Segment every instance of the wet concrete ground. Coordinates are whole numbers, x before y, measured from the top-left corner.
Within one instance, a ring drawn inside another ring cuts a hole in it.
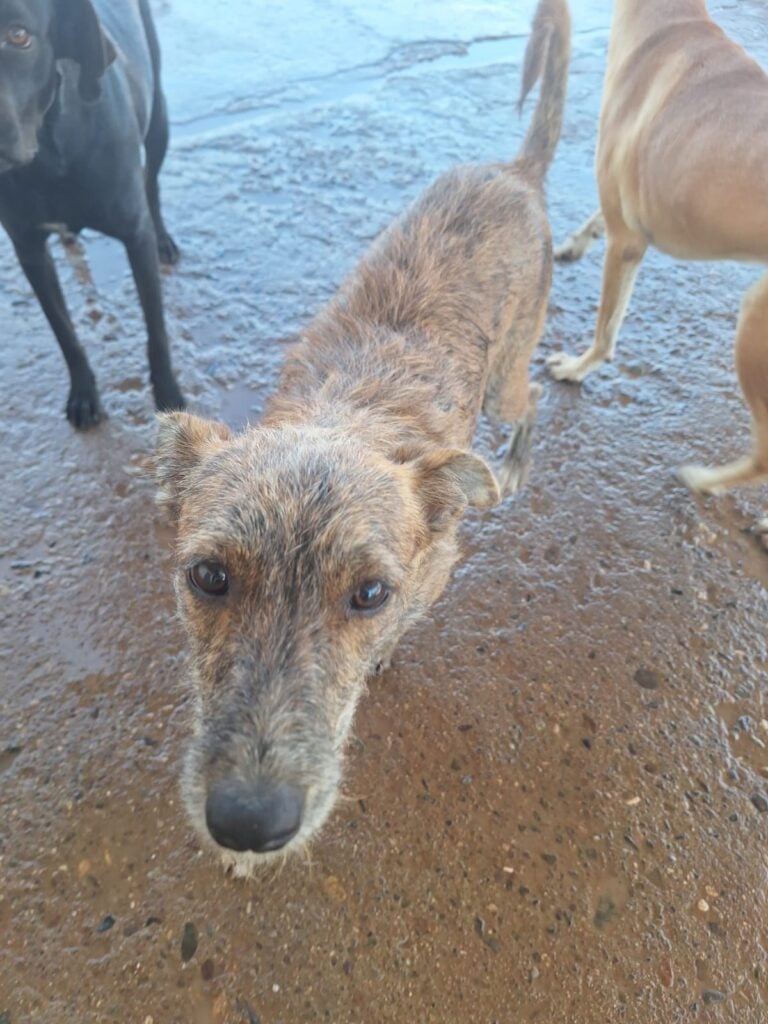
[[[544,384],[532,481],[519,499],[465,522],[466,558],[432,617],[412,633],[360,709],[349,761],[346,795],[307,864],[299,859],[248,884],[229,881],[197,847],[179,806],[176,775],[187,726],[181,635],[173,615],[166,531],[158,521],[146,465],[154,431],[139,311],[119,246],[87,239],[94,286],[81,285],[62,259],[69,301],[100,382],[110,420],[94,433],[75,435],[62,417],[67,383],[60,355],[3,238],[0,242],[0,395],[0,601],[0,1021],[147,1024],[368,1024],[372,1022],[631,1024],[725,1021],[758,1024],[768,1018],[768,708],[768,560],[748,529],[765,508],[765,490],[716,499],[693,498],[676,482],[672,467],[687,461],[724,461],[746,448],[749,422],[734,378],[731,348],[740,296],[759,271],[744,266],[679,264],[654,254],[642,271],[615,363],[577,389],[548,382],[542,363],[547,350],[585,345],[594,324],[602,251],[556,273],[549,323],[535,371]],[[275,381],[285,344],[329,295],[376,232],[428,181],[451,163],[513,154],[525,127],[512,114],[531,3],[320,4],[315,0],[268,5],[170,0],[157,5],[175,133],[164,179],[166,213],[185,255],[164,286],[180,377],[196,409],[236,424],[257,416]],[[565,135],[549,180],[553,233],[566,235],[596,204],[591,159],[609,17],[609,0],[576,1],[572,82]],[[715,3],[718,20],[768,64],[765,2]],[[482,427],[477,446],[488,455],[497,439]]]

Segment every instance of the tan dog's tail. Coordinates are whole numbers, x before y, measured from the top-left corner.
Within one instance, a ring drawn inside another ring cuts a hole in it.
[[[523,106],[530,91],[543,75],[539,100],[527,135],[520,154],[539,178],[543,178],[552,160],[561,133],[566,94],[571,45],[571,19],[567,0],[539,0],[526,50],[518,111],[522,112]]]

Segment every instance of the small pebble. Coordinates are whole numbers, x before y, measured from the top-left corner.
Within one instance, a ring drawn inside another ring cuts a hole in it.
[[[487,947],[491,949],[493,953],[497,953],[501,950],[498,940],[488,933],[484,919],[476,915],[475,920],[475,931]]]
[[[703,913],[707,913],[709,911],[710,907],[707,901],[703,899],[700,899],[697,904],[698,910]]]
[[[671,960],[667,957],[665,957],[660,961],[659,968],[659,975],[661,983],[665,988],[669,988],[672,986],[674,978]]]
[[[594,925],[600,930],[617,914],[617,907],[609,895],[600,895],[597,907],[593,920]]]
[[[337,876],[330,875],[325,878],[323,882],[324,889],[327,895],[335,901],[340,903],[346,900],[347,896],[346,890],[340,880]]]
[[[750,798],[752,803],[759,813],[763,813],[768,812],[768,799],[763,793],[755,792]]]
[[[207,982],[212,980],[215,974],[215,965],[213,960],[209,958],[205,960],[201,966],[201,975],[203,980]]]
[[[717,1003],[725,1001],[727,995],[721,991],[708,989],[703,991],[702,995],[703,1003],[708,1004]]]
[[[181,943],[181,960],[185,963],[192,959],[198,947],[198,935],[196,927],[193,922],[187,922],[184,926]]]
[[[645,689],[654,690],[659,688],[661,681],[659,674],[653,670],[641,666],[634,674],[634,680],[640,686]]]
[[[95,929],[99,933],[103,933],[109,930],[114,926],[116,919],[111,915],[106,915]]]

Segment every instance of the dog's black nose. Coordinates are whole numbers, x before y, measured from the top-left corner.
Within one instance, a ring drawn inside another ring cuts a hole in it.
[[[267,852],[277,850],[285,846],[300,828],[305,796],[300,790],[286,783],[276,783],[264,780],[251,787],[238,781],[231,780],[218,783],[210,790],[206,803],[206,822],[211,835],[219,845],[237,851]]]

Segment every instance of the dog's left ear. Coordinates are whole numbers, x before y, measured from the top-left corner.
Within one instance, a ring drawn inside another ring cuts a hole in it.
[[[467,506],[486,508],[497,505],[501,499],[499,487],[492,471],[484,460],[471,452],[454,449],[438,449],[416,458],[412,463],[417,476],[417,487],[431,530],[438,532],[444,529],[461,515]]]
[[[77,63],[80,69],[79,90],[82,100],[95,101],[101,94],[101,77],[117,55],[115,48],[104,32],[90,0],[58,0],[53,31],[53,44],[56,58],[68,58]]]

